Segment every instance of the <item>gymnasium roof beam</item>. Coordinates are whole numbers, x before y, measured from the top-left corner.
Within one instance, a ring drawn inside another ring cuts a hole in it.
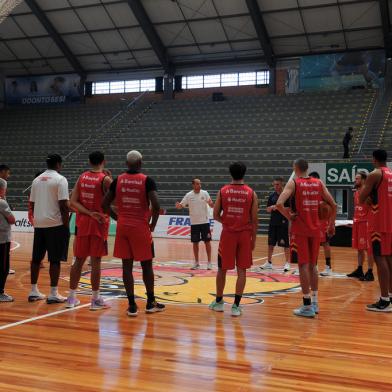
[[[162,42],[151,21],[140,0],[128,0],[128,4],[152,47],[162,66],[167,73],[172,74],[174,71],[174,66],[169,57],[167,51]]]
[[[258,5],[257,0],[245,0],[251,17],[260,43],[263,50],[266,61],[269,66],[272,67],[275,65],[274,55],[270,40],[260,9]]]
[[[47,17],[45,13],[39,6],[35,0],[25,0],[26,4],[29,6],[33,13],[39,20],[67,59],[74,69],[81,77],[83,80],[86,76],[86,73],[81,65],[77,59],[73,54]]]

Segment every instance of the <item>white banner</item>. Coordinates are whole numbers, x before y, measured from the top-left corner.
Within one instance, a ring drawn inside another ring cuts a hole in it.
[[[34,230],[33,226],[29,223],[28,219],[28,215],[27,211],[12,211],[12,212],[15,217],[16,221],[15,225],[11,225],[11,230],[14,232],[34,232]]]

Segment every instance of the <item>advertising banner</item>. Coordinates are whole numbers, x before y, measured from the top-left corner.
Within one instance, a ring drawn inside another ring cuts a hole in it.
[[[9,105],[23,105],[56,104],[61,104],[75,102],[79,102],[81,97],[82,89],[80,83],[80,77],[75,74],[62,74],[64,75],[37,76],[10,78],[5,78],[6,103]]]
[[[336,90],[358,86],[377,88],[383,83],[385,68],[385,53],[384,50],[360,51],[345,53],[325,54],[300,57],[300,90],[306,91],[313,90]]]

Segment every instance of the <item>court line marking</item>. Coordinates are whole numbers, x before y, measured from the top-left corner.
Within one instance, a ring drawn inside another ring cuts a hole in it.
[[[63,309],[53,312],[38,316],[12,323],[1,326],[0,325],[0,330],[2,330],[14,327],[21,325],[38,320],[50,317],[56,315],[61,314],[90,306],[90,302],[86,304],[80,305],[73,308],[69,308]],[[112,300],[116,298],[117,297],[113,297],[109,298],[104,300],[105,301]]]
[[[15,246],[10,248],[10,252],[11,251],[15,250],[21,246],[20,243],[16,242],[18,241],[12,240],[11,242],[15,244]]]
[[[253,261],[260,261],[265,260],[269,257],[267,256],[268,257],[256,258],[258,259],[253,259]],[[283,255],[286,253],[282,252],[281,253],[273,254],[272,257]]]

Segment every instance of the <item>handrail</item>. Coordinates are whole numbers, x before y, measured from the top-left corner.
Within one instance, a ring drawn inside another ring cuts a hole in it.
[[[132,106],[149,92],[149,90],[146,90],[141,94],[136,97],[132,98],[132,100],[128,103],[124,109],[122,109],[108,120],[102,125],[99,128],[95,130],[94,134],[97,134],[109,124],[112,122]],[[93,138],[93,134],[92,133],[89,137],[84,140],[70,152],[64,157],[64,160],[68,159],[68,158],[81,148],[84,145]],[[25,193],[30,189],[32,185],[28,185],[30,186],[25,189],[24,189],[22,193],[24,194]]]

